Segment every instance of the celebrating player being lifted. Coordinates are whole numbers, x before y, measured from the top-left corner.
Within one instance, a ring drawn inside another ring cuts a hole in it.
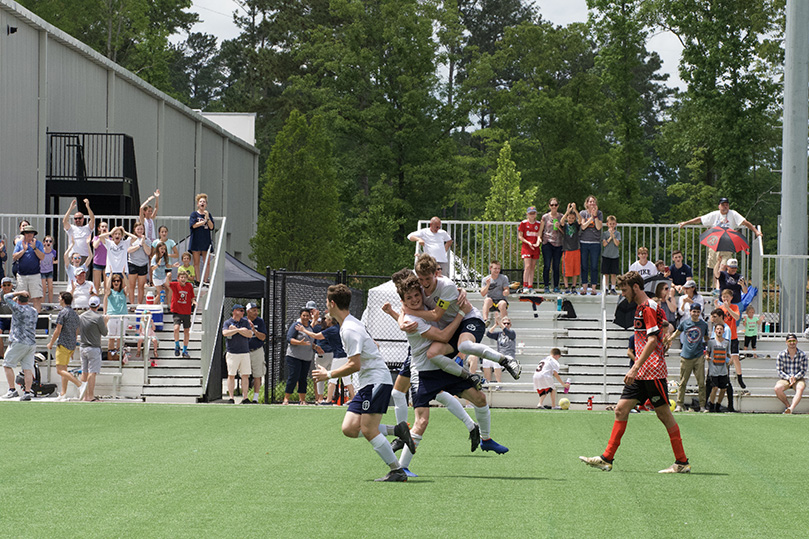
[[[665,359],[664,344],[660,334],[660,324],[666,319],[662,308],[645,294],[643,279],[638,272],[631,271],[618,277],[617,283],[627,301],[636,303],[634,323],[634,348],[637,359],[624,378],[625,386],[615,410],[615,420],[607,448],[602,455],[593,457],[578,457],[590,466],[606,471],[611,471],[614,456],[620,444],[622,436],[626,429],[629,412],[640,402],[651,401],[658,418],[666,427],[675,457],[675,463],[658,473],[690,473],[690,465],[683,448],[679,427],[671,411],[667,391],[667,369]]]
[[[445,353],[452,351],[451,346],[443,341],[449,340],[464,317],[460,311],[448,326],[439,330],[434,322],[429,322],[415,315],[406,314],[402,317],[405,322],[416,324],[417,330],[406,334],[411,348],[411,367],[418,375],[418,384],[414,404],[416,419],[411,435],[417,447],[429,422],[429,402],[443,392],[463,397],[473,404],[477,421],[470,430],[471,450],[475,451],[479,445],[483,450],[494,451],[499,454],[506,453],[508,449],[491,439],[490,434],[491,415],[485,396],[475,384],[475,380],[469,377],[465,378],[442,370],[434,360],[428,357],[427,352],[434,347]],[[397,283],[397,290],[402,300],[403,309],[414,312],[424,311],[422,290],[418,279],[411,275]],[[400,463],[407,473],[413,453],[405,446],[400,459]],[[385,305],[384,310],[392,316],[396,314],[389,305]],[[468,303],[463,299],[459,306],[464,310],[468,309]]]
[[[363,323],[350,314],[349,310],[351,291],[346,285],[341,284],[330,286],[327,293],[327,304],[329,313],[340,326],[340,334],[348,360],[344,365],[329,372],[320,366],[313,370],[312,376],[317,381],[324,381],[349,375],[359,371],[359,380],[357,393],[349,404],[342,426],[343,435],[356,439],[361,433],[390,468],[390,472],[378,481],[406,481],[407,477],[400,465],[384,434],[394,435],[404,440],[412,452],[416,451],[406,423],[401,423],[395,426],[380,425],[382,415],[387,411],[392,388],[390,374],[376,343],[371,337]]]
[[[417,329],[416,321],[404,322],[403,317],[407,314],[419,317],[429,322],[436,322],[441,329],[452,322],[459,310],[458,300],[465,300],[465,292],[461,293],[451,279],[436,276],[437,264],[431,255],[423,254],[417,258],[415,271],[424,295],[424,305],[427,310],[414,311],[404,307],[400,316],[400,329],[409,333]],[[521,366],[515,359],[495,351],[480,343],[485,332],[485,324],[479,311],[473,308],[464,318],[460,326],[448,343],[459,356],[474,355],[499,363],[516,379],[520,377]],[[433,343],[427,351],[427,358],[434,362],[442,363],[451,362],[449,358],[441,359],[444,343]],[[444,365],[440,368],[447,370]]]

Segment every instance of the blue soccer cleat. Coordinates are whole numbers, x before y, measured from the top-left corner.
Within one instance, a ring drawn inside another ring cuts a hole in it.
[[[418,475],[412,472],[407,468],[403,468],[403,470],[405,473],[407,477],[418,477]]]
[[[481,440],[480,447],[483,451],[493,451],[499,454],[503,454],[509,451],[508,448],[494,441],[494,440],[490,438],[482,441]]]

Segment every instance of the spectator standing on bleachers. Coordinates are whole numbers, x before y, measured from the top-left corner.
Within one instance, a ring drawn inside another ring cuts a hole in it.
[[[82,212],[76,211],[73,217],[74,223],[70,225],[70,214],[77,205],[77,200],[73,199],[66,213],[63,218],[63,228],[67,234],[68,238],[68,243],[73,243],[73,252],[79,253],[82,257],[82,263],[86,262],[90,255],[90,242],[95,226],[95,217],[90,205],[89,200],[85,198],[83,201],[90,217],[89,222],[85,224],[85,218]]]
[[[151,250],[151,242],[145,237],[143,223],[137,222],[133,225],[131,246],[127,249],[128,257],[128,269],[129,281],[128,290],[130,295],[129,302],[134,303],[143,304],[145,296],[145,289],[148,279]],[[135,294],[137,289],[137,297]]]
[[[574,202],[568,204],[566,212],[563,217],[564,227],[563,245],[564,273],[564,286],[568,294],[575,293],[578,282],[578,277],[581,273],[580,228],[581,219]],[[568,287],[568,278],[572,278],[572,286]]]
[[[539,363],[533,377],[533,385],[539,396],[539,401],[537,408],[543,407],[546,409],[556,409],[556,390],[554,384],[554,377],[563,387],[569,388],[569,383],[563,382],[559,374],[560,367],[559,362],[561,358],[561,352],[559,348],[552,348],[549,356]],[[543,406],[544,399],[547,394],[551,394],[551,406],[547,405]]]
[[[58,262],[58,252],[53,248],[54,240],[52,236],[46,235],[43,241],[43,250],[44,256],[40,261],[40,274],[42,282],[43,292],[43,298],[48,303],[53,303],[53,287],[54,267]]]
[[[267,330],[265,322],[259,315],[259,307],[257,303],[252,302],[247,304],[246,309],[247,320],[251,323],[252,335],[249,340],[248,344],[251,366],[251,374],[253,378],[253,390],[254,388],[253,402],[258,404],[260,391],[263,379],[266,374],[266,367],[264,353],[264,342],[267,336]]]
[[[70,289],[73,299],[73,306],[77,309],[87,309],[90,305],[90,299],[97,296],[97,292],[94,288],[93,283],[86,279],[86,271],[83,266],[79,266],[75,272],[76,279],[72,284]]]
[[[7,251],[5,237],[0,237],[0,279],[5,278],[5,265],[7,261]]]
[[[760,326],[763,318],[755,314],[755,308],[753,305],[749,305],[746,310],[745,314],[742,318],[742,325],[744,332],[744,350],[748,358],[747,352],[750,346],[753,352],[752,357],[757,357],[757,338]]]
[[[86,268],[82,263],[82,256],[78,253],[71,253],[71,249],[69,248],[64,252],[65,260],[67,287],[72,286],[76,279],[75,275],[78,268]]]
[[[432,256],[440,266],[444,275],[449,276],[450,274],[449,270],[448,253],[453,241],[449,233],[441,228],[441,221],[439,217],[435,216],[431,218],[428,228],[423,228],[408,234],[407,239],[413,242],[418,242],[422,247],[423,252]]]
[[[675,412],[682,411],[687,383],[690,379],[692,373],[694,374],[698,385],[698,400],[700,408],[705,408],[706,404],[704,353],[706,343],[709,338],[709,329],[707,323],[701,319],[701,306],[695,303],[691,303],[689,318],[681,322],[674,333],[669,338],[669,344],[679,337],[681,345],[680,358],[680,374]]]
[[[102,282],[106,266],[107,258],[107,250],[103,240],[101,239],[101,235],[108,232],[108,223],[105,221],[101,221],[98,226],[97,234],[93,239],[92,243],[93,249],[92,272],[92,278],[95,289],[100,292],[102,289]]]
[[[40,241],[35,239],[37,232],[33,226],[27,225],[22,230],[22,239],[16,244],[12,257],[18,263],[17,278],[17,292],[27,291],[37,312],[41,311],[41,304],[43,295],[40,271],[40,260],[44,258],[43,245]]]
[[[721,412],[721,403],[725,395],[726,390],[730,383],[728,365],[730,361],[729,357],[730,355],[729,344],[724,337],[724,325],[721,323],[717,323],[714,328],[714,338],[709,341],[705,353],[708,358],[709,365],[708,372],[712,387],[709,399],[709,408],[705,411],[712,412]]]
[[[743,381],[739,355],[738,322],[741,318],[741,314],[738,306],[732,303],[733,294],[730,289],[724,289],[721,294],[722,302],[717,301],[717,307],[722,310],[725,324],[730,328],[731,335],[730,340],[730,354],[736,373],[738,382],[742,389],[747,388]]]
[[[296,321],[291,324],[287,332],[286,340],[288,344],[285,359],[287,374],[287,380],[283,404],[287,405],[293,390],[297,384],[298,398],[300,405],[306,404],[307,378],[315,352],[313,339],[303,332],[296,329],[298,324],[311,331],[311,314],[309,309],[303,307],[300,311],[300,322]]]
[[[165,244],[170,258],[175,263],[179,263],[180,259],[176,242],[168,237],[168,229],[165,225],[161,225],[158,229],[158,238],[152,241],[152,247],[156,247],[157,243],[161,242]]]
[[[543,281],[546,293],[551,293],[550,273],[552,269],[553,285],[553,293],[559,293],[560,275],[560,264],[563,252],[563,229],[562,215],[558,211],[559,201],[555,198],[550,198],[549,205],[550,212],[544,213],[540,221],[540,229],[539,233],[542,244],[541,248],[543,257]]]
[[[712,334],[716,326],[721,324],[723,327],[723,340],[729,344],[729,355],[730,353],[731,331],[729,326],[725,324],[724,320],[725,314],[723,310],[717,308],[710,312],[710,325],[713,325]],[[728,411],[735,412],[735,409],[733,401],[733,386],[729,379],[726,392],[728,407]],[[711,378],[709,376],[706,380],[706,394],[710,394],[712,386]]]
[[[36,344],[36,326],[38,315],[38,311],[29,305],[29,297],[30,293],[26,290],[4,293],[3,300],[12,312],[11,326],[9,336],[9,345],[5,352],[3,365],[8,383],[9,391],[3,398],[8,399],[17,397],[18,393],[15,387],[15,377],[14,368],[20,365],[24,376],[24,392],[20,399],[22,401],[30,401],[33,396],[31,389],[33,378]]]
[[[602,229],[601,237],[602,245],[602,274],[609,277],[609,282],[610,288],[603,292],[615,295],[618,293],[616,289],[617,278],[620,271],[619,263],[620,253],[619,249],[621,241],[621,234],[617,229],[617,218],[613,215],[607,216],[607,229]]]
[[[601,232],[603,225],[603,214],[598,208],[597,198],[591,194],[585,201],[585,209],[580,212],[581,222],[581,232],[580,237],[582,265],[582,295],[587,293],[588,272],[589,276],[590,293],[596,296],[599,279],[599,266],[601,254]]]
[[[732,303],[738,306],[741,301],[742,294],[746,293],[748,289],[745,279],[742,275],[738,273],[738,260],[734,258],[727,259],[724,265],[725,260],[720,254],[713,271],[714,276],[717,280],[720,296],[725,289],[732,290]]]
[[[698,224],[709,228],[716,227],[738,230],[741,226],[745,226],[758,237],[762,235],[753,225],[737,212],[729,209],[729,200],[725,197],[719,198],[718,210],[706,214],[683,222],[678,223],[680,228],[687,225]],[[728,252],[718,252],[708,248],[708,256],[706,261],[706,265],[708,269],[707,281],[706,286],[710,289],[715,289],[712,270],[716,265],[718,256],[722,256],[726,260],[734,256],[736,253]]]
[[[194,267],[192,263],[192,256],[190,252],[184,252],[181,256],[181,262],[178,268],[178,275],[180,270],[186,272],[189,282],[193,283],[196,282],[196,276]]]
[[[208,198],[206,193],[200,193],[195,196],[196,208],[190,215],[189,221],[190,231],[190,238],[188,244],[188,251],[192,252],[195,278],[199,280],[204,280],[204,276],[200,274],[201,257],[205,255],[212,246],[212,232],[215,226],[213,217],[208,210]]]
[[[12,312],[5,302],[0,299],[0,359],[4,358],[5,350],[5,344],[1,334],[8,332],[11,326],[11,318]],[[0,290],[1,288],[0,298],[6,294],[13,292],[13,279],[4,276],[0,282]]]
[[[537,209],[533,206],[529,206],[526,211],[526,219],[522,221],[518,227],[518,238],[521,244],[521,256],[524,265],[524,269],[522,283],[522,293],[532,293],[535,270],[540,253],[539,245],[542,239],[539,237],[540,223],[536,220],[537,214]]]
[[[105,288],[104,297],[104,311],[108,317],[107,325],[109,338],[108,347],[108,359],[116,359],[118,354],[118,339],[121,335],[121,324],[124,322],[122,316],[128,314],[127,304],[126,283],[122,275],[116,274],[111,277],[109,286]],[[124,354],[123,361],[124,363],[128,362],[128,358]]]
[[[139,208],[139,219],[144,225],[144,234],[150,243],[154,242],[158,236],[154,221],[154,217],[157,215],[159,204],[159,198],[160,194],[159,189],[154,191],[153,195],[146,199]],[[153,199],[155,201],[154,208],[149,204]]]
[[[188,275],[181,267],[178,271],[177,281],[170,282],[171,296],[170,309],[173,316],[173,326],[175,346],[174,351],[175,357],[180,356],[180,348],[179,333],[180,325],[184,327],[182,355],[183,359],[189,359],[188,349],[188,345],[190,337],[190,330],[192,323],[191,317],[195,306],[196,305],[194,287],[189,281]]]
[[[682,287],[682,295],[678,297],[678,306],[677,310],[679,318],[683,319],[687,317],[692,305],[699,305],[705,319],[705,308],[704,299],[697,290],[696,282],[692,279],[688,279]]]
[[[693,272],[691,267],[684,263],[684,258],[683,253],[679,250],[672,251],[672,264],[668,269],[670,279],[677,294],[683,294],[683,287],[687,281],[693,278]]]
[[[482,311],[484,321],[488,321],[490,309],[494,308],[496,310],[495,319],[498,320],[508,315],[508,302],[506,298],[510,291],[509,287],[510,283],[508,277],[501,273],[501,263],[496,260],[491,262],[489,266],[490,274],[482,279],[480,294],[485,298]]]
[[[126,279],[128,274],[128,259],[127,254],[134,236],[130,235],[122,226],[118,226],[107,232],[100,234],[99,239],[105,246],[107,250],[107,257],[105,271],[105,279],[104,288],[109,288],[109,280],[111,275],[119,275]]]
[[[249,404],[248,392],[249,388],[249,378],[251,371],[249,348],[249,340],[253,335],[252,326],[245,316],[245,308],[240,304],[235,304],[232,309],[232,316],[222,324],[222,334],[226,339],[227,384],[229,399],[229,403],[234,403],[235,379],[237,374],[241,374],[242,404]]]
[[[786,337],[787,349],[779,353],[776,360],[776,367],[779,377],[774,389],[777,397],[786,407],[784,414],[793,414],[801,399],[805,388],[805,377],[809,365],[806,354],[797,347],[797,337],[795,333],[789,333]],[[787,400],[785,393],[788,388],[796,391],[791,404]]]
[[[47,347],[51,351],[56,344],[55,359],[57,373],[61,378],[61,391],[56,400],[61,401],[68,400],[67,391],[69,382],[73,382],[77,387],[81,388],[81,381],[68,370],[68,366],[77,345],[77,340],[80,323],[79,315],[72,307],[73,298],[71,293],[62,291],[59,295],[61,311],[57,317],[56,326]]]
[[[80,389],[80,400],[91,402],[100,401],[94,394],[97,375],[101,372],[102,358],[101,338],[108,335],[107,320],[104,314],[99,311],[101,302],[97,296],[92,296],[89,302],[89,309],[80,315],[80,350],[82,374],[81,378],[84,383]]]
[[[642,246],[637,249],[638,260],[631,264],[628,271],[635,271],[645,280],[649,279],[649,278],[658,274],[657,266],[649,260],[649,252],[648,248]]]
[[[156,245],[153,249],[153,254],[150,263],[150,273],[156,296],[155,303],[163,304],[159,297],[161,290],[165,292],[166,301],[170,306],[171,292],[169,285],[169,276],[171,272],[171,263],[168,252],[167,246],[158,240]]]

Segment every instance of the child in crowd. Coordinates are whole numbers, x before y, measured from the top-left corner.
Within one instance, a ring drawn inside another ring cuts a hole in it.
[[[496,312],[495,316],[498,320],[507,315],[508,302],[505,296],[509,293],[509,287],[510,283],[508,277],[500,273],[501,271],[501,266],[500,262],[495,260],[490,263],[490,275],[483,278],[480,293],[485,298],[482,313],[484,321],[488,321],[490,311],[493,306]]]
[[[566,388],[569,388],[569,384],[562,381],[558,373],[560,367],[559,360],[561,357],[561,351],[557,348],[552,348],[549,356],[540,362],[533,376],[533,385],[539,396],[539,401],[537,408],[543,407],[546,409],[558,409],[556,405],[556,390],[554,384],[554,377],[562,385]],[[545,396],[550,393],[551,397],[551,406],[543,405]]]
[[[629,266],[629,271],[634,271],[640,274],[641,277],[645,280],[658,274],[657,266],[649,260],[649,250],[645,247],[642,246],[637,249],[638,260]]]
[[[189,358],[188,349],[188,344],[190,335],[191,321],[191,317],[195,303],[194,288],[192,284],[188,281],[188,273],[181,267],[178,271],[178,281],[173,281],[170,283],[171,293],[171,311],[173,315],[175,349],[173,354],[180,357],[179,329],[181,324],[184,329],[182,355],[183,358]]]
[[[577,287],[578,276],[581,274],[581,262],[580,239],[581,218],[574,202],[568,204],[567,210],[561,221],[564,223],[563,240],[563,255],[564,275],[563,279],[566,294],[574,294]],[[572,278],[572,287],[569,285],[568,278]]]
[[[602,229],[602,273],[609,278],[608,284],[610,287],[605,293],[614,295],[618,294],[616,288],[617,277],[620,272],[619,263],[619,248],[621,241],[621,234],[617,229],[617,218],[613,215],[607,216],[607,229]]]
[[[723,311],[724,322],[730,329],[730,356],[736,372],[738,382],[742,389],[746,388],[742,376],[742,372],[739,357],[739,343],[737,326],[741,316],[738,306],[732,303],[733,297],[733,291],[730,289],[724,289],[721,293],[722,304],[717,299],[716,306]]]
[[[655,266],[657,270],[657,273],[662,275],[667,278],[671,277],[670,276],[669,268],[662,259],[658,259],[655,263]]]
[[[118,338],[121,334],[121,326],[123,323],[122,315],[128,314],[127,303],[127,298],[126,281],[121,274],[114,274],[111,277],[109,286],[105,289],[104,301],[104,313],[109,316],[107,325],[109,338],[108,345],[108,359],[115,360],[118,356]],[[124,363],[128,362],[128,358],[125,354],[123,358]]]
[[[93,253],[92,266],[92,278],[94,286],[99,293],[102,291],[102,279],[106,267],[107,253],[106,247],[100,237],[100,235],[108,232],[108,222],[102,221],[98,226],[98,234],[92,240]]]
[[[134,236],[130,234],[121,226],[118,226],[109,231],[100,234],[98,238],[101,243],[103,243],[107,250],[107,257],[105,269],[105,282],[104,284],[105,290],[109,285],[110,276],[116,274],[121,275],[127,278],[129,272],[127,254]]]
[[[52,236],[46,235],[43,241],[43,250],[44,256],[40,261],[40,271],[42,283],[43,295],[43,299],[48,303],[53,303],[53,284],[54,266],[58,264],[58,255],[53,246],[54,240]]]
[[[521,222],[518,227],[518,236],[521,246],[521,257],[524,263],[523,282],[523,293],[532,293],[534,277],[536,265],[540,255],[540,250],[539,245],[541,241],[539,234],[541,223],[536,220],[537,214],[536,207],[532,206],[526,209],[526,219]]]
[[[192,263],[192,254],[189,252],[184,252],[181,257],[181,263],[178,270],[182,270],[186,272],[189,282],[196,283],[195,271],[194,267]],[[178,275],[179,278],[179,272]]]
[[[152,349],[150,367],[155,367],[158,356],[159,341],[156,335],[156,327],[154,321],[150,316],[148,319],[148,325],[146,322],[146,316],[142,315],[138,335],[137,348],[136,357],[142,357],[142,349],[145,339],[151,339],[151,347]],[[144,363],[146,359],[144,356]]]
[[[742,318],[744,330],[744,351],[747,352],[750,346],[752,350],[752,357],[757,357],[757,352],[756,348],[758,331],[761,323],[761,317],[755,314],[755,307],[751,305],[746,308],[745,314]]]
[[[159,241],[154,248],[150,266],[150,272],[155,289],[155,293],[158,298],[161,290],[165,291],[166,299],[170,306],[171,300],[171,290],[168,284],[167,274],[170,270],[170,260],[167,245]],[[162,306],[163,302],[158,300]]]
[[[175,263],[179,263],[179,256],[176,242],[168,237],[168,228],[163,225],[158,228],[158,238],[152,242],[152,247],[156,247],[158,242],[162,242],[166,245],[169,256]]]
[[[723,400],[729,382],[728,367],[730,351],[729,343],[724,338],[724,324],[720,322],[716,322],[714,329],[714,338],[709,341],[705,354],[708,360],[708,373],[712,388],[710,394],[708,406],[703,412],[721,412],[721,401]]]
[[[76,280],[76,274],[79,267],[86,269],[82,264],[82,257],[80,254],[72,252],[72,247],[65,252],[67,282],[67,286],[70,287]]]

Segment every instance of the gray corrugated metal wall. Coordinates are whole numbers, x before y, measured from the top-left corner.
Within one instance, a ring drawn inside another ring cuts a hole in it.
[[[229,251],[241,253],[242,260],[249,263],[249,239],[256,229],[257,150],[131,74],[9,0],[0,0],[0,74],[0,185],[3,195],[0,199],[0,213],[42,213],[45,207],[45,177],[47,155],[44,149],[45,131],[126,133],[134,138],[141,197],[145,199],[156,187],[161,189],[160,215],[187,215],[193,210],[195,192],[207,192],[212,213],[218,217],[227,215],[230,223]],[[6,24],[18,28],[17,32],[9,35],[5,32]]]

